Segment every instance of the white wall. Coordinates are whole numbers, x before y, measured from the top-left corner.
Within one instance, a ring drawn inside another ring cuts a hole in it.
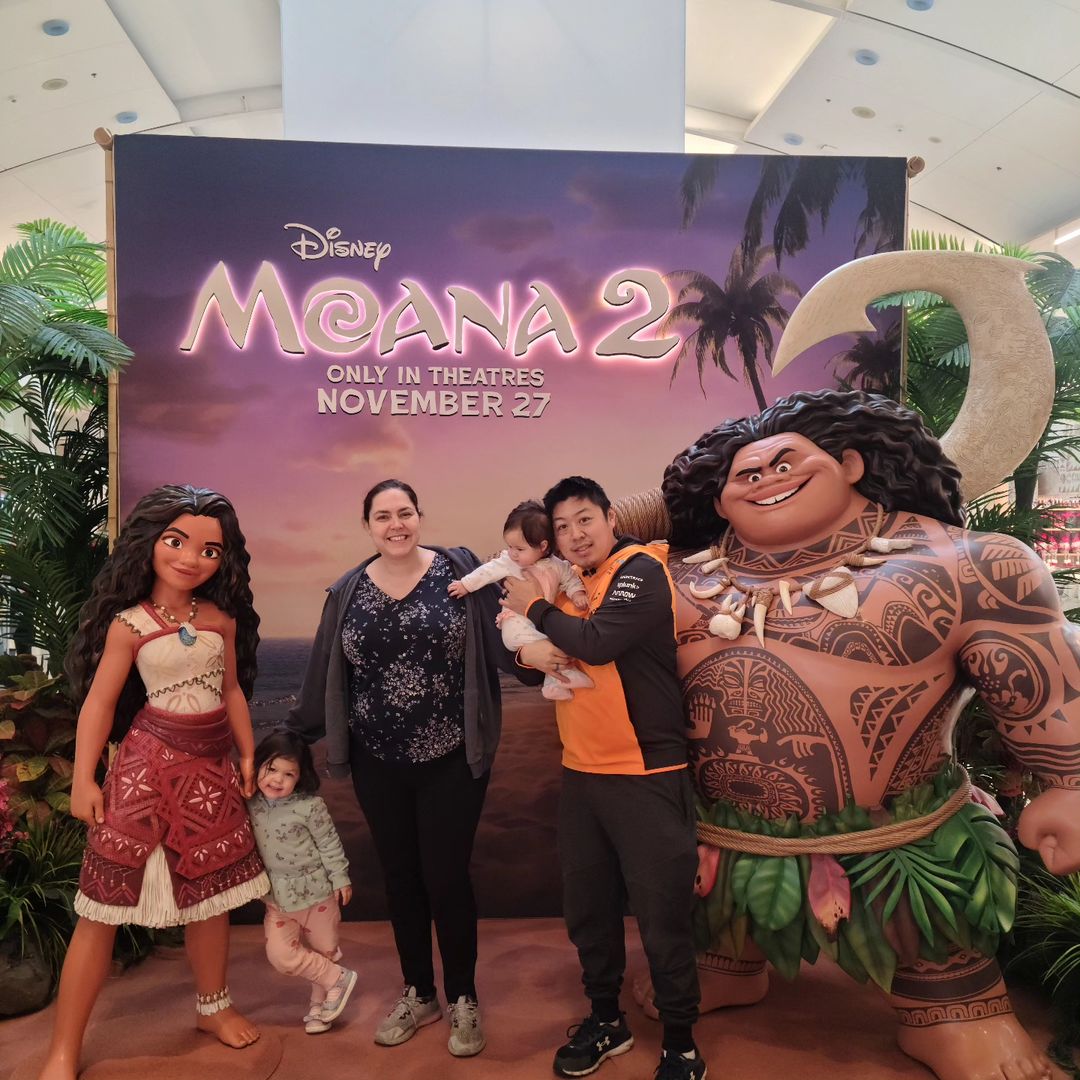
[[[683,152],[685,76],[685,0],[280,0],[282,20],[284,121],[286,138],[404,144]]]

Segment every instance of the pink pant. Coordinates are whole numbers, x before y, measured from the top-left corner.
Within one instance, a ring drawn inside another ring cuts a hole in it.
[[[281,973],[306,979],[325,990],[333,986],[343,970],[335,961],[341,956],[338,944],[338,929],[340,921],[340,910],[336,897],[332,895],[308,908],[286,913],[267,900],[264,924],[267,956],[272,966]]]

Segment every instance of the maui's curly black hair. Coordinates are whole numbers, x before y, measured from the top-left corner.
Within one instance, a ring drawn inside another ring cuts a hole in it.
[[[839,460],[846,449],[856,450],[864,460],[865,472],[855,489],[887,511],[906,510],[956,525],[962,525],[960,471],[947,457],[919,415],[887,397],[861,392],[826,391],[796,393],[780,400],[756,416],[726,421],[707,432],[677,456],[665,472],[661,490],[672,521],[671,540],[676,547],[702,547],[716,541],[728,524],[713,504],[725,484],[735,453],[744,446],[771,436],[788,432],[800,434]]]
[[[223,547],[220,565],[214,575],[196,591],[196,595],[208,600],[236,620],[237,679],[247,699],[251,697],[256,675],[259,616],[254,609],[248,569],[250,559],[234,508],[227,498],[211,490],[183,485],[163,485],[139,500],[123,525],[112,552],[92,584],[90,596],[80,611],[78,629],[65,656],[65,668],[77,703],[84,701],[104,649],[109,626],[119,612],[149,598],[154,581],[153,547],[164,529],[183,514],[215,517],[221,524]],[[146,699],[145,689],[134,668],[118,700],[112,738],[122,735]]]

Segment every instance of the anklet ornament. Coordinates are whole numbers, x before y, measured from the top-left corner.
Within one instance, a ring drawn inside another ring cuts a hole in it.
[[[206,995],[196,994],[196,1014],[204,1016],[211,1016],[232,1006],[229,990],[227,985],[218,991]]]

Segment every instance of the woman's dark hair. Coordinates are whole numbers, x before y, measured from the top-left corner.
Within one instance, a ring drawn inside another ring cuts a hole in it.
[[[671,540],[676,547],[703,546],[714,542],[728,525],[715,507],[737,450],[761,439],[787,432],[800,434],[840,461],[844,450],[853,449],[862,456],[866,469],[855,490],[889,511],[910,511],[954,525],[962,525],[960,474],[918,414],[887,397],[860,392],[821,391],[796,393],[780,400],[756,416],[726,421],[702,435],[695,443],[679,454],[665,472],[661,490],[672,521]]]
[[[543,499],[544,507],[549,516],[553,514],[554,508],[559,503],[571,498],[580,498],[595,505],[606,515],[611,506],[610,500],[600,485],[593,480],[580,476],[570,476],[561,480],[546,492]]]
[[[512,529],[520,529],[525,540],[531,547],[538,548],[546,541],[548,553],[552,552],[554,545],[554,536],[550,517],[542,504],[536,499],[524,501],[515,506],[506,519],[502,531],[504,535]]]
[[[250,557],[233,506],[225,496],[211,490],[184,485],[165,485],[140,498],[124,523],[112,551],[91,586],[91,594],[80,610],[78,627],[65,657],[65,667],[76,702],[82,705],[102,655],[109,627],[118,613],[148,599],[154,583],[153,547],[167,526],[184,514],[213,517],[220,522],[223,548],[219,567],[212,577],[196,590],[196,596],[210,601],[236,621],[236,644],[237,678],[246,698],[250,699],[256,677],[259,616],[254,609],[249,574]],[[121,737],[146,699],[145,689],[134,666],[118,700],[111,738]]]
[[[299,776],[294,791],[301,794],[310,795],[318,791],[320,782],[309,746],[298,734],[285,729],[276,729],[264,737],[256,746],[254,760],[255,775],[257,780],[264,765],[278,758],[294,761],[299,768]]]
[[[381,493],[388,490],[400,490],[406,495],[419,515],[421,514],[416,493],[410,485],[402,481],[390,478],[382,481],[373,486],[366,494],[363,501],[363,519],[366,523],[370,517],[371,509],[374,498]]]

